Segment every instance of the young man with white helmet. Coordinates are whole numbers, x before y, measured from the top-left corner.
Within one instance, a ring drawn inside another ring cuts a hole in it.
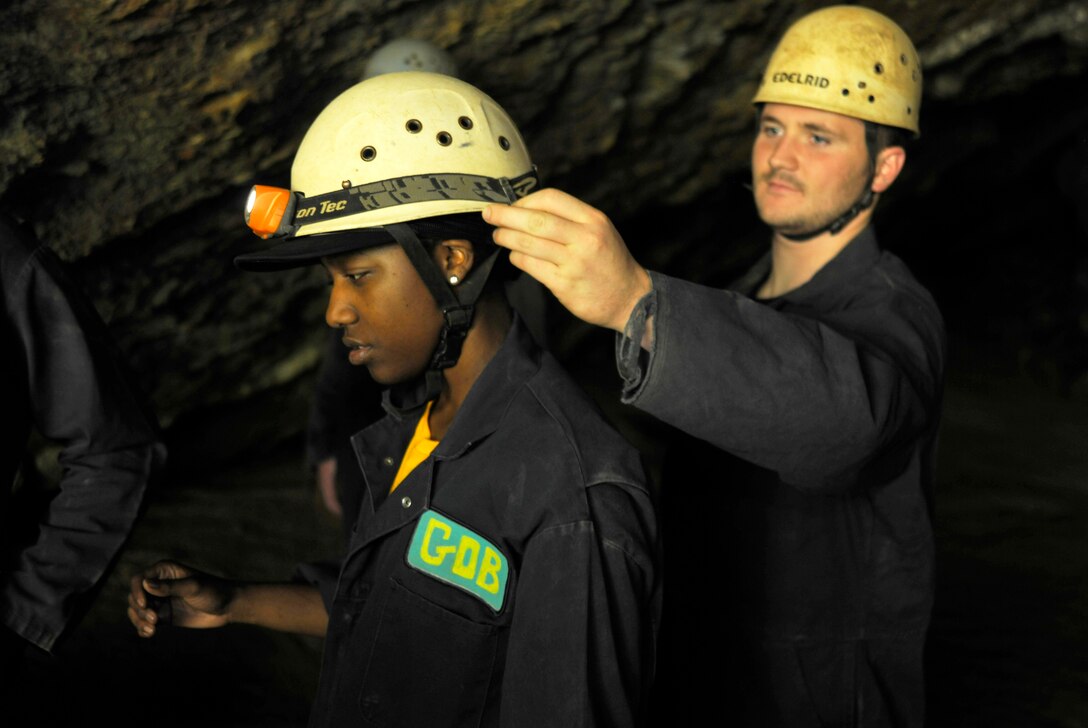
[[[478,212],[491,201],[512,201],[536,185],[536,174],[517,128],[496,102],[463,81],[436,74],[409,72],[378,76],[357,85],[331,102],[310,127],[294,160],[291,191],[256,187],[246,210],[253,231],[282,242],[235,260],[245,270],[273,270],[322,262],[331,278],[327,323],[342,330],[348,357],[386,387],[386,417],[351,438],[367,487],[340,574],[309,573],[315,585],[228,583],[172,562],[161,562],[133,578],[129,614],[140,635],[151,637],[165,616],[180,626],[215,627],[234,621],[327,636],[322,673],[311,726],[548,726],[637,724],[652,670],[658,603],[654,514],[638,457],[550,357],[539,349],[506,304],[492,267],[503,263]]]
[[[838,5],[802,17],[782,36],[754,99],[760,117],[752,154],[752,184],[759,215],[773,231],[770,253],[726,292],[647,272],[633,259],[607,216],[564,193],[548,189],[484,213],[515,265],[535,276],[581,319],[619,331],[617,363],[624,382],[623,399],[711,445],[701,482],[666,482],[666,499],[682,489],[684,504],[699,499],[708,485],[728,492],[709,549],[670,555],[670,585],[696,584],[684,601],[667,585],[666,609],[681,638],[695,628],[691,651],[708,642],[725,663],[736,659],[735,675],[745,707],[742,725],[921,726],[924,715],[922,655],[934,585],[932,509],[935,447],[945,358],[944,328],[934,301],[897,258],[879,249],[869,224],[874,202],[897,178],[907,156],[898,137],[917,133],[922,79],[918,55],[906,34],[890,19],[866,8]],[[694,699],[704,689],[732,709],[728,682],[698,666],[685,694]],[[699,611],[730,621],[730,644],[707,639],[715,629]],[[721,580],[729,599],[706,608],[707,577]],[[675,518],[695,532],[704,506]],[[665,533],[666,549],[674,549],[684,533]]]

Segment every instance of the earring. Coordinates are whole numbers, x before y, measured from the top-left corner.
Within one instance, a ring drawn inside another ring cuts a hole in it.
[[[459,277],[456,275],[451,275],[448,280],[449,280],[450,285],[454,285],[453,286],[457,285],[460,281]]]

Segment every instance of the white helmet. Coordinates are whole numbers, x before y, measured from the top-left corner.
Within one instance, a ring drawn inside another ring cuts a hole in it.
[[[235,264],[246,270],[275,270],[313,263],[324,257],[396,242],[402,246],[443,311],[447,322],[433,368],[451,366],[471,322],[472,310],[498,253],[493,249],[456,289],[450,288],[418,238],[465,238],[490,241],[489,228],[477,214],[491,203],[509,203],[531,192],[539,182],[521,135],[507,113],[485,93],[458,79],[435,73],[407,72],[385,74],[363,81],[335,98],[317,117],[301,142],[292,167],[291,191],[255,185],[246,206],[246,222],[260,237],[285,240],[269,249],[236,257]]]
[[[370,228],[450,214],[479,211],[493,202],[511,202],[536,187],[537,178],[526,147],[513,121],[495,101],[474,87],[450,76],[421,72],[384,74],[362,82],[339,95],[320,113],[307,132],[294,158],[291,192],[258,186],[247,204],[247,223],[262,237],[295,238],[351,229]],[[274,205],[262,196],[274,194],[279,198]],[[243,263],[257,263],[247,256]]]

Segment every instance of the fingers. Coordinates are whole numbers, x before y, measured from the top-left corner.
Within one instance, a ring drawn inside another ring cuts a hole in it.
[[[554,291],[562,285],[559,276],[559,269],[557,265],[525,253],[512,250],[509,256],[511,264],[539,282],[548,289]]]
[[[157,613],[152,609],[138,606],[130,595],[127,611],[127,615],[140,637],[147,638],[152,637],[155,633],[156,626],[159,620]]]
[[[488,222],[497,226],[492,235],[494,242],[503,247],[556,265],[565,253],[565,249],[570,240],[579,231],[569,229],[569,223],[542,212],[518,209],[510,206],[492,206],[493,213]]]
[[[144,580],[144,573],[138,573],[131,578],[127,612],[128,618],[135,628],[139,636],[146,638],[153,636],[159,620],[159,616],[143,586]]]
[[[578,223],[586,223],[593,222],[601,213],[590,205],[569,194],[554,188],[547,188],[521,198],[513,203],[514,207],[523,209],[541,211],[563,219]]]
[[[594,208],[559,190],[547,189],[528,196],[511,205],[491,205],[483,211],[484,220],[498,228],[493,235],[496,243],[513,250],[553,263],[561,261],[567,246],[584,241],[587,233],[608,222],[604,215]]]
[[[179,588],[192,573],[189,569],[177,563],[166,561],[160,561],[139,574],[141,590],[156,597],[166,597],[176,595],[181,595]]]
[[[169,560],[164,560],[156,563],[142,572],[142,576],[146,579],[155,580],[171,580],[184,578],[193,575],[193,570],[186,566]]]
[[[187,578],[192,572],[189,568],[171,561],[161,561],[146,569],[132,576],[130,580],[127,615],[139,635],[146,638],[154,635],[157,626],[161,620],[160,609],[169,610],[169,602],[164,600],[183,592],[191,592],[193,588],[192,580]]]
[[[569,311],[586,322],[621,331],[638,299],[651,287],[648,273],[635,261],[619,233],[605,214],[568,194],[551,188],[527,196],[511,205],[491,205],[483,211],[484,220],[497,227],[492,236],[497,244],[510,249],[511,263],[546,286]]]

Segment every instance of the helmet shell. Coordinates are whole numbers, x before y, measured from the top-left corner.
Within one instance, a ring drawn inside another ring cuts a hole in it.
[[[917,52],[908,36],[895,22],[878,12],[858,6],[833,6],[810,13],[797,21],[783,35],[768,64],[752,103],[782,103],[828,111],[880,124],[906,129],[918,136],[923,73]]]
[[[526,145],[509,115],[490,97],[469,84],[447,75],[425,72],[402,72],[379,75],[361,82],[339,95],[319,114],[307,132],[295,156],[291,176],[292,190],[310,197],[353,186],[417,175],[460,174],[512,179],[533,169]],[[412,202],[301,226],[295,237],[405,222],[436,216],[480,211],[489,203],[485,201],[449,199]]]

